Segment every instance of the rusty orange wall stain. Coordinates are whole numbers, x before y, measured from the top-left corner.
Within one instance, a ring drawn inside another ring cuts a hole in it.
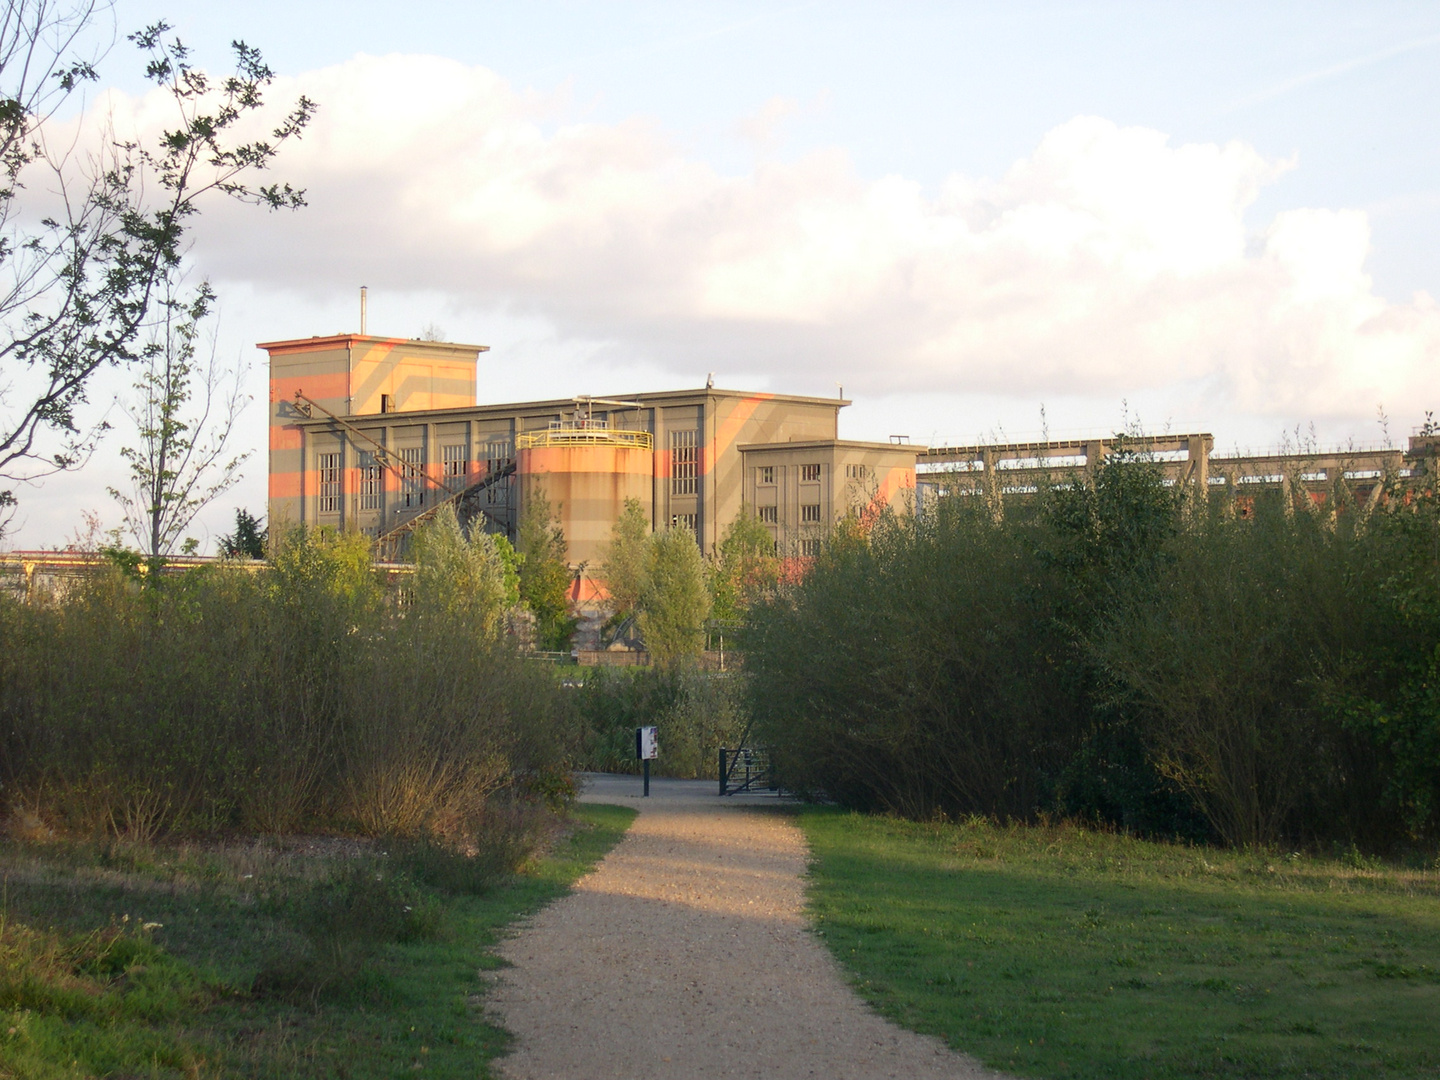
[[[569,447],[535,447],[520,449],[517,461],[520,473],[620,473],[650,477],[654,468],[649,455],[626,447],[573,446]]]
[[[303,433],[300,427],[292,425],[281,425],[275,424],[270,426],[269,443],[269,450],[299,450],[303,445]]]
[[[304,375],[291,375],[274,376],[270,380],[270,400],[272,404],[292,400],[298,390],[313,399],[320,400],[349,397],[349,380],[347,372],[324,372]]]
[[[886,507],[893,505],[896,496],[902,491],[908,489],[913,490],[916,482],[914,469],[900,466],[890,468],[886,473],[884,478],[866,510],[862,515],[862,522],[872,523]]]
[[[763,393],[747,396],[741,400],[717,427],[714,440],[701,448],[697,465],[699,473],[703,475],[711,472],[716,461],[730,449],[745,425],[751,418],[762,402],[773,399],[774,394]]]
[[[269,480],[269,495],[270,499],[289,498],[298,498],[301,494],[301,472],[289,472],[283,473],[271,472]]]

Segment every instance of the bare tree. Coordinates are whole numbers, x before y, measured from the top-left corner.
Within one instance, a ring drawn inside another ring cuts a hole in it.
[[[120,450],[130,469],[131,491],[108,489],[124,510],[125,524],[145,554],[156,559],[173,553],[176,545],[197,514],[240,479],[240,469],[252,452],[233,453],[231,438],[240,415],[250,399],[242,390],[243,371],[239,364],[229,368],[218,361],[214,334],[210,335],[208,357],[196,359],[201,325],[215,296],[204,282],[187,301],[167,293],[159,306],[160,314],[143,351],[141,375],[135,383],[136,399],[124,409],[136,427],[137,443]]]
[[[299,136],[314,112],[314,103],[302,96],[261,139],[240,137],[241,123],[264,107],[263,92],[274,77],[257,50],[234,41],[234,72],[219,79],[194,66],[188,49],[160,22],[129,37],[145,57],[147,77],[170,96],[176,121],[150,145],[109,133],[82,155],[80,135],[66,149],[51,146],[55,110],[97,75],[94,60],[76,52],[95,28],[97,6],[92,1],[9,0],[0,4],[0,486],[0,507],[15,505],[14,485],[83,463],[101,429],[82,429],[79,414],[93,376],[103,367],[140,360],[157,301],[178,271],[188,226],[203,197],[212,192],[272,209],[301,207],[304,195],[287,184],[258,185],[252,178],[271,164],[281,144]],[[161,303],[160,322],[175,311]]]

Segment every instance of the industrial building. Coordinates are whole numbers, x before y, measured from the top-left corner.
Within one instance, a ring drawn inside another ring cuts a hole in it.
[[[1118,443],[1110,438],[936,447],[840,440],[837,421],[848,400],[704,388],[510,403],[477,403],[482,346],[372,336],[361,333],[263,343],[270,357],[269,432],[269,512],[271,522],[355,528],[375,537],[382,561],[400,557],[410,530],[448,503],[464,521],[513,537],[528,500],[543,492],[567,539],[579,602],[604,594],[597,574],[613,524],[627,499],[639,500],[654,528],[692,530],[703,553],[712,552],[743,505],[751,507],[770,531],[779,553],[800,558],[817,552],[825,532],[848,513],[921,512],[932,499],[968,495],[984,499],[998,516],[1006,499],[1025,496],[1042,485],[1090,475]],[[1273,489],[1290,505],[1376,505],[1389,477],[1405,477],[1434,459],[1437,437],[1417,434],[1405,451],[1397,447],[1293,450],[1275,454],[1215,454],[1212,434],[1127,437],[1125,447],[1160,463],[1171,483],[1185,485],[1206,501],[1244,512],[1259,492]]]
[[[744,504],[751,507],[773,535],[778,552],[803,556],[816,552],[825,529],[848,513],[866,513],[889,507],[908,512],[914,492],[917,448],[906,444],[848,441],[838,438],[838,417],[847,400],[705,388],[511,403],[477,404],[478,360],[487,347],[355,334],[261,343],[269,355],[269,512],[271,522],[356,528],[376,538],[383,558],[399,552],[409,529],[449,503],[467,520],[513,537],[527,502],[543,492],[565,533],[572,565],[598,568],[613,525],[628,498],[640,501],[656,530],[682,527],[693,532],[703,553],[712,551]]]

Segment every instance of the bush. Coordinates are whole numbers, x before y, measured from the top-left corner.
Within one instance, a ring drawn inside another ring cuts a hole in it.
[[[1049,813],[1076,815],[1149,835],[1221,840],[1234,845],[1359,845],[1371,851],[1434,841],[1440,832],[1440,506],[1428,475],[1392,484],[1384,507],[1367,514],[1335,492],[1329,506],[1307,501],[1290,509],[1264,494],[1239,514],[1222,502],[1194,504],[1150,462],[1122,452],[1109,458],[1093,478],[1008,504],[1000,521],[980,498],[949,497],[916,521],[884,517],[866,532],[855,525],[837,530],[803,579],[784,584],[752,606],[744,636],[748,693],[759,742],[770,746],[779,779],[792,789],[859,809],[891,811],[914,817],[981,815],[1025,821]]]
[[[638,772],[639,764],[635,759],[634,730],[640,726],[657,726],[660,755],[651,766],[661,775],[685,778],[717,778],[719,748],[737,746],[745,727],[746,714],[740,676],[682,669],[601,667],[590,670],[577,693],[577,709],[586,732],[586,767],[607,772]]]
[[[145,581],[117,570],[81,581],[64,597],[28,605],[0,598],[0,767],[8,806],[63,832],[147,838],[162,832],[340,830],[376,835],[416,835],[480,815],[490,799],[560,786],[579,747],[572,716],[549,674],[526,664],[503,638],[496,609],[505,581],[482,574],[494,551],[419,542],[416,548],[474,568],[492,600],[477,603],[475,589],[454,596],[426,584],[432,569],[422,562],[413,602],[402,608],[386,595],[370,567],[368,543],[358,535],[295,530],[280,545],[271,568],[257,571],[225,564]]]

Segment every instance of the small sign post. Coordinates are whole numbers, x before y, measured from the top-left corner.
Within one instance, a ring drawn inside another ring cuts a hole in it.
[[[636,728],[636,758],[642,762],[643,768],[643,796],[648,797],[650,793],[650,761],[658,756],[657,727],[653,726]]]

